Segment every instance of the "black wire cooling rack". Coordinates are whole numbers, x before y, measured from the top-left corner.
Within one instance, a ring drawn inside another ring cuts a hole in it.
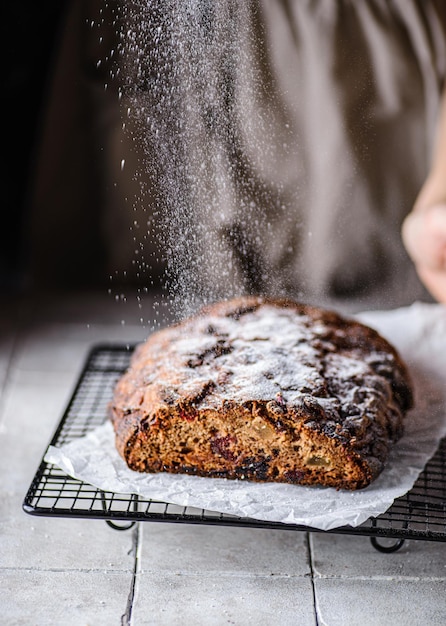
[[[319,532],[331,532],[344,534],[369,536],[374,546],[380,551],[389,552],[397,550],[406,539],[446,541],[446,439],[442,439],[435,455],[428,463],[410,492],[395,501],[385,514],[371,518],[356,528],[348,526],[337,528],[332,531],[321,531],[305,526],[263,521],[188,507],[184,507],[129,494],[125,495],[102,491],[90,485],[70,477],[55,466],[42,460],[23,503],[24,511],[32,515],[102,519],[118,530],[125,530],[138,521],[149,521],[233,526]],[[91,350],[69,403],[51,442],[52,446],[60,446],[84,435],[103,423],[106,419],[107,405],[111,398],[116,381],[128,367],[134,346],[100,345]],[[390,544],[383,538],[393,540]]]

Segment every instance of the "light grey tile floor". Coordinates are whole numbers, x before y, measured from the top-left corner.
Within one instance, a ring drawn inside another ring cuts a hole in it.
[[[138,323],[139,308],[137,298],[116,302],[108,293],[30,302],[9,303],[11,319],[2,311],[0,318],[0,596],[2,624],[60,625],[145,624],[206,626],[234,624],[337,626],[442,626],[446,621],[446,543],[408,542],[397,554],[376,553],[368,538],[316,533],[158,523],[146,523],[125,532],[112,531],[103,521],[28,517],[21,509],[23,498],[68,400],[90,346],[105,341],[136,341],[145,337],[148,330]],[[121,322],[124,307],[129,313],[123,326]],[[151,302],[145,302],[146,311],[152,311]]]
[[[394,626],[427,626],[444,624],[446,616],[444,600],[445,586],[445,579],[434,581],[414,580],[381,580],[362,578],[360,579],[322,579],[316,581],[316,600],[318,608],[318,622],[320,626]]]
[[[2,609],[2,623],[6,626],[14,625],[33,626],[109,626],[121,623],[121,615],[125,614],[125,610],[131,575],[123,572],[92,571],[84,570],[74,571],[22,570],[3,571],[0,589],[0,605]]]
[[[155,574],[149,574],[143,577],[135,603],[133,616],[136,624],[160,626],[170,626],[180,624],[199,626],[217,626],[231,624],[241,625],[284,626],[314,626],[313,599],[310,581],[304,578],[286,577],[270,577],[249,575],[241,576],[229,576],[224,574],[210,575],[205,572],[200,574],[165,574],[161,577]]]
[[[414,541],[407,541],[397,552],[389,554],[383,554],[374,549],[368,539],[364,537],[313,533],[311,537],[312,562],[315,576],[322,578],[360,578],[365,575],[369,578],[385,578],[389,579],[402,578],[423,578],[427,580],[441,578],[446,579],[446,542]]]
[[[308,577],[310,573],[308,545],[306,533],[287,532],[275,530],[237,528],[220,526],[205,526],[185,525],[181,530],[172,524],[157,523],[143,525],[144,537],[140,565],[142,571],[153,572],[156,565],[156,571],[179,572],[190,574],[206,573],[216,575],[222,572],[229,576],[241,576],[246,575],[269,576]]]
[[[397,553],[384,554],[374,550],[367,538],[327,534],[311,534],[310,543],[314,577],[315,594],[319,626],[356,626],[362,624],[373,626],[407,626],[438,625],[446,623],[446,543],[423,541],[407,541]]]

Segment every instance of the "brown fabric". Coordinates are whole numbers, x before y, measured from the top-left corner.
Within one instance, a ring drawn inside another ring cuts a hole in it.
[[[189,167],[201,167],[203,144],[212,145],[210,163],[221,168],[208,171],[208,180],[216,181],[207,196],[194,198],[195,206],[202,204],[201,221],[210,222],[209,205],[213,215],[221,215],[221,224],[213,229],[214,240],[207,238],[208,255],[203,265],[210,270],[208,290],[212,297],[224,295],[234,287],[220,278],[220,293],[213,276],[231,255],[221,247],[220,233],[233,233],[234,258],[244,248],[244,255],[258,259],[254,279],[240,272],[241,291],[248,289],[287,294],[309,301],[365,306],[394,306],[425,296],[401,243],[400,228],[403,218],[411,208],[427,172],[444,71],[444,41],[428,2],[307,2],[268,2],[239,8],[234,19],[239,26],[238,55],[245,63],[235,63],[230,140],[237,146],[237,154],[205,128]],[[260,230],[252,231],[253,213],[246,208],[254,203]],[[193,105],[210,98],[207,83]],[[206,54],[218,56],[222,48],[219,43]],[[227,67],[227,60],[220,58],[215,66]],[[231,161],[237,165],[236,175],[230,167]],[[263,126],[252,121],[262,118]],[[200,178],[195,170],[190,178]]]
[[[434,0],[432,1],[433,7],[438,17],[442,27],[445,33],[446,33],[446,0]]]
[[[181,269],[175,280],[181,296],[207,300],[254,290],[349,308],[402,305],[426,296],[401,243],[400,224],[411,207],[428,170],[446,62],[444,34],[433,3],[421,0],[288,0],[239,3],[225,0],[202,5],[213,9],[186,24],[180,8],[167,19],[151,5],[151,18],[169,30],[182,52],[169,64],[147,23],[147,17],[127,8],[120,14],[130,38],[137,38],[140,49],[136,56],[123,38],[120,79],[123,86],[120,119],[117,99],[102,92],[104,77],[90,60],[88,93],[97,95],[90,112],[103,149],[95,154],[103,179],[96,179],[107,192],[88,209],[88,192],[82,199],[83,212],[90,211],[108,252],[108,273],[132,271],[141,250],[156,271],[167,246],[176,246]],[[35,207],[36,223],[70,236],[58,223],[61,205],[86,183],[83,176],[69,180],[55,197],[51,177],[55,171],[46,166],[46,185],[40,184]],[[160,92],[151,88],[151,77],[165,73],[167,89],[182,95],[174,100],[171,113],[160,102]],[[162,211],[176,203],[181,214],[168,216],[178,239],[160,236],[153,225],[167,223]],[[74,178],[77,164],[90,162],[74,156],[68,141],[61,148]],[[165,131],[161,136],[147,131],[147,120]],[[45,249],[40,225],[36,248]],[[169,123],[175,132],[175,148],[168,135]],[[86,224],[73,205],[71,215]],[[152,231],[144,241],[141,232],[147,233],[147,221]],[[177,117],[191,122],[180,128]],[[166,189],[159,181],[168,178]],[[54,118],[47,125],[54,130]]]

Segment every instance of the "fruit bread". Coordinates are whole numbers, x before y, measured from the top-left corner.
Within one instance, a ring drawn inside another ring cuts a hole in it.
[[[152,334],[147,341],[136,348],[129,369],[117,383],[110,409],[118,451],[131,469],[141,472],[187,473],[200,476],[325,486],[353,490],[365,487],[381,473],[392,445],[402,435],[404,415],[412,405],[411,383],[405,366],[395,349],[372,328],[333,312],[287,300],[243,297],[207,306],[196,315]]]

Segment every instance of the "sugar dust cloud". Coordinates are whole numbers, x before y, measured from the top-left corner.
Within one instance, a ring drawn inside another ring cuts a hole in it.
[[[268,123],[268,106],[257,106],[263,97],[258,76],[267,69],[255,55],[252,36],[253,5],[249,2],[211,2],[194,0],[158,2],[140,0],[111,6],[118,40],[111,78],[118,86],[124,133],[130,136],[139,158],[131,174],[138,184],[138,208],[130,228],[134,243],[133,266],[144,291],[150,290],[154,268],[163,267],[163,297],[178,319],[189,314],[205,303],[242,294],[284,293],[286,289],[286,272],[276,275],[265,260],[274,258],[280,229],[287,230],[288,211],[282,199],[280,186],[271,182],[268,169],[275,166],[277,150],[287,151],[288,145]],[[129,167],[123,157],[120,170]],[[275,255],[293,253],[290,248]]]

